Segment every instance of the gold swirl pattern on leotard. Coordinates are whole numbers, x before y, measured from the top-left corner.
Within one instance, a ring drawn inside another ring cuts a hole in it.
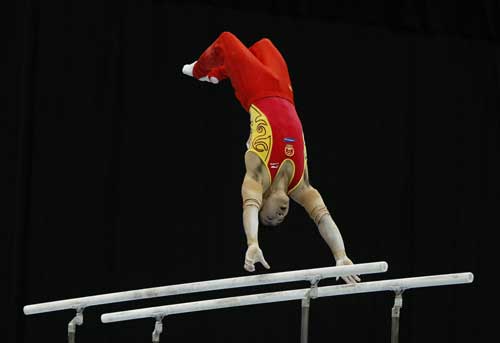
[[[256,106],[252,105],[250,108],[250,143],[249,150],[253,151],[267,164],[270,157],[270,153],[272,149],[272,130],[268,120],[264,113],[259,110]]]

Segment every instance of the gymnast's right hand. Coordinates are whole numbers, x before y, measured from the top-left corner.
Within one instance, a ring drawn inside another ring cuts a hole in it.
[[[254,272],[255,268],[254,264],[258,262],[260,262],[266,269],[270,269],[270,267],[263,255],[262,251],[257,244],[253,244],[249,245],[245,256],[245,260],[244,269],[248,271],[249,272]]]

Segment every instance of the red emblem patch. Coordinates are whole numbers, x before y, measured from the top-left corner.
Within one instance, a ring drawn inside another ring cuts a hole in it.
[[[294,148],[292,144],[286,144],[284,150],[286,156],[291,157],[294,155]]]

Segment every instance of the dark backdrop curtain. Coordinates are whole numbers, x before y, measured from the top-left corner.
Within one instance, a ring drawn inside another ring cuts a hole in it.
[[[306,137],[312,184],[321,192],[343,235],[350,256],[356,262],[388,261],[389,269],[385,275],[365,275],[363,281],[469,271],[475,274],[474,284],[408,291],[404,294],[400,338],[402,342],[470,342],[487,336],[481,315],[488,306],[487,276],[495,270],[494,233],[498,227],[499,157],[499,90],[498,3],[481,1],[445,5],[429,1],[369,2],[273,1],[262,3],[159,1],[153,3],[127,2],[25,1],[2,4],[2,29],[5,52],[2,56],[1,174],[3,209],[1,226],[2,324],[6,342],[65,341],[67,323],[74,315],[70,310],[26,317],[22,311],[23,305],[110,292],[246,275],[242,267],[246,244],[241,223],[240,186],[244,171],[243,161],[249,121],[227,82],[214,86],[181,75],[182,64],[191,63],[223,31],[232,31],[247,45],[265,36],[273,40],[287,60]],[[298,342],[300,326],[299,301],[187,314],[166,318],[162,340],[194,342],[201,338],[221,342]],[[389,341],[392,295],[385,292],[312,301],[310,329],[310,342],[349,341]],[[291,213],[281,228],[260,231],[261,246],[274,272],[332,265],[335,261],[304,211],[292,203]],[[100,324],[100,314],[125,309],[307,286],[295,284],[213,292],[89,308],[77,335],[78,342],[128,342],[149,341],[154,321],[142,320],[113,324]]]

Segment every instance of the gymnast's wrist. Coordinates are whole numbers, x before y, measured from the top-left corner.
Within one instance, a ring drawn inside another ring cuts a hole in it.
[[[335,258],[336,262],[338,262],[342,260],[347,258],[347,256],[345,250],[337,250],[332,252],[334,256],[334,260]]]
[[[247,247],[256,246],[254,247],[259,247],[258,241],[255,239],[247,239]]]

